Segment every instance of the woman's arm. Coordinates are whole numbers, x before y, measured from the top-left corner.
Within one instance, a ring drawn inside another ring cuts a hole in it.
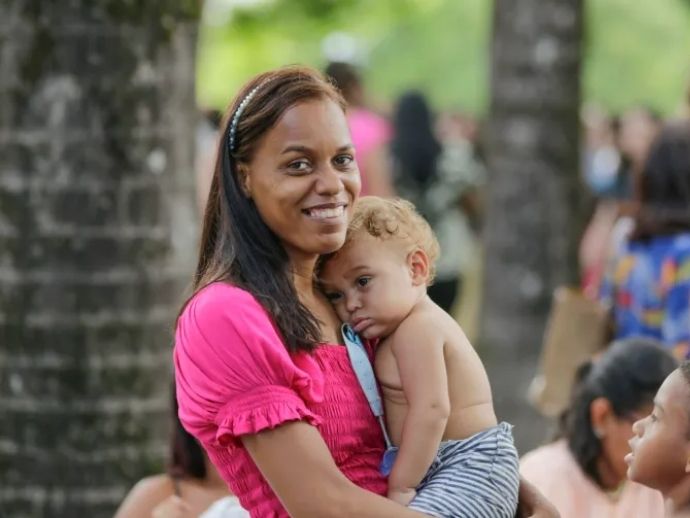
[[[360,518],[419,518],[424,516],[383,497],[360,488],[347,479],[338,468],[319,432],[313,426],[301,421],[296,421],[253,435],[241,436],[242,443],[290,515],[295,518],[348,517],[356,516]]]

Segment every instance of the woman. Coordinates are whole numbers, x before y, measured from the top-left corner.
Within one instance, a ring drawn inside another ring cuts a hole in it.
[[[174,354],[180,417],[186,428],[202,442],[210,458],[241,503],[255,517],[317,516],[408,517],[422,516],[385,498],[386,481],[378,469],[384,450],[383,436],[352,370],[339,332],[340,324],[331,305],[313,284],[314,269],[319,256],[342,247],[352,207],[361,186],[340,94],[317,73],[307,68],[291,67],[259,75],[244,87],[232,106],[223,130],[218,162],[207,207],[194,292],[178,318]],[[539,516],[554,516],[539,495],[524,485],[523,500]]]
[[[439,241],[441,249],[435,282],[429,289],[429,296],[449,313],[462,286],[461,272],[470,268],[476,242],[470,223],[470,217],[478,217],[477,189],[482,183],[483,169],[473,158],[470,143],[456,138],[445,140],[443,145],[438,141],[433,131],[431,112],[423,95],[417,92],[408,92],[401,96],[397,104],[394,116],[394,135],[391,144],[391,150],[395,187],[402,197],[412,201],[432,227]]]
[[[127,496],[116,513],[115,518],[170,518],[174,517],[185,518],[197,517],[210,518],[220,516],[211,512],[210,508],[223,506],[227,511],[223,518],[240,517],[247,514],[239,507],[237,499],[231,496],[226,485],[208,459],[198,443],[182,426],[177,416],[178,410],[177,401],[173,390],[172,399],[173,432],[171,438],[168,473],[145,478],[138,482]],[[234,507],[235,514],[229,514]]]
[[[631,339],[615,343],[594,363],[588,363],[580,368],[570,407],[562,419],[561,439],[527,454],[521,461],[521,474],[535,485],[556,507],[563,518],[627,518],[633,516],[654,518],[663,516],[664,506],[661,494],[639,484],[626,481],[627,466],[624,459],[629,450],[628,442],[632,437],[632,423],[649,413],[655,393],[664,380],[676,367],[674,358],[654,341],[647,339]]]
[[[685,359],[690,351],[690,123],[682,122],[666,127],[653,145],[640,180],[639,205],[630,236],[624,240],[612,259],[601,293],[602,300],[613,309],[616,338],[646,336],[658,339],[673,350],[677,357]]]

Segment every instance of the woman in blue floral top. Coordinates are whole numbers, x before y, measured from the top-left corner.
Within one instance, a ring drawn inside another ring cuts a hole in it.
[[[685,121],[671,125],[664,129],[653,146],[639,182],[639,207],[629,237],[622,242],[611,261],[601,289],[600,299],[612,307],[616,338],[643,336],[657,338],[682,358],[690,357],[690,122]]]

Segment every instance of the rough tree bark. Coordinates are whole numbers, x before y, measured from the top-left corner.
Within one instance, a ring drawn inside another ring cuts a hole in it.
[[[579,166],[578,111],[580,100],[580,70],[583,15],[583,0],[495,0],[491,62],[491,99],[487,148],[490,176],[487,202],[485,292],[482,322],[482,338],[500,417],[516,424],[516,436],[522,449],[535,445],[544,437],[543,424],[526,402],[525,394],[536,364],[544,325],[554,287],[577,282],[578,170]]]
[[[160,2],[68,0],[57,2],[9,0],[0,3],[0,294],[0,515],[15,517],[110,517],[129,485],[139,477],[161,467],[168,425],[171,331],[175,312],[181,300],[181,286],[190,272],[195,239],[193,172],[194,125],[193,66],[196,2],[168,0]]]

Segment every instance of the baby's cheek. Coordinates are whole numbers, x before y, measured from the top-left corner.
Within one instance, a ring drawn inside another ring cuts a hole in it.
[[[334,306],[337,315],[339,319],[343,322],[347,322],[348,320],[349,314],[348,316],[346,309],[345,311],[344,303],[336,303]]]

